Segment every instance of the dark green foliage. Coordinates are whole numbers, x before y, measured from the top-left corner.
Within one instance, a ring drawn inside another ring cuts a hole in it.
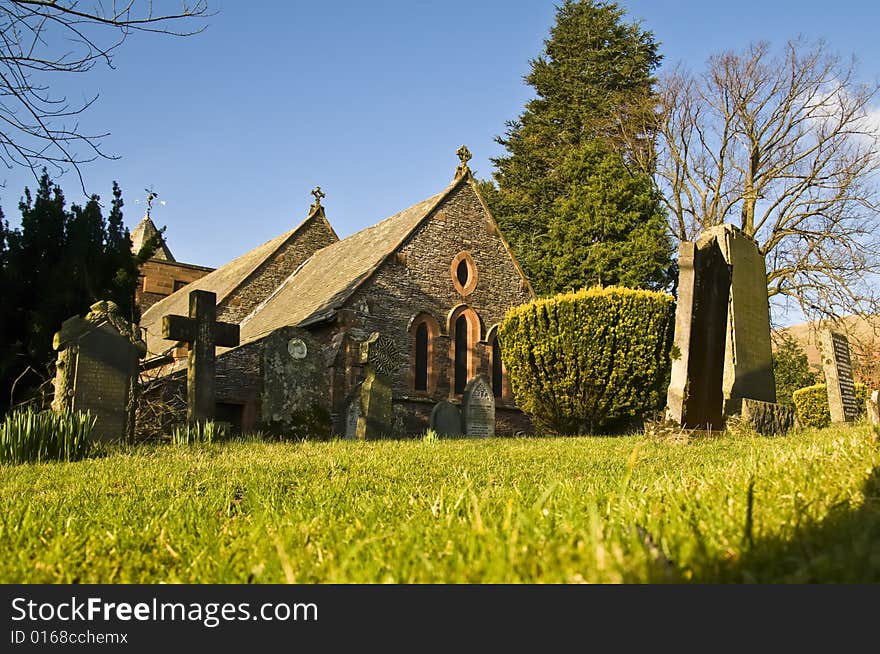
[[[0,411],[27,398],[39,382],[49,378],[53,358],[52,337],[63,321],[72,316],[85,314],[93,302],[111,299],[132,322],[138,321],[133,297],[140,263],[151,255],[158,243],[149,243],[138,256],[133,256],[128,231],[123,224],[121,190],[113,183],[113,198],[108,218],[104,217],[99,197],[93,194],[83,206],[73,204],[68,210],[62,190],[53,184],[44,170],[35,194],[26,188],[19,206],[22,218],[20,228],[11,230],[0,220],[0,289],[3,293],[3,326],[0,330]],[[11,397],[12,387],[18,377],[28,371],[15,386],[15,398]]]
[[[796,390],[810,386],[821,380],[816,372],[811,369],[807,356],[796,340],[786,335],[773,354],[773,369],[776,386],[777,403],[789,406],[793,404],[792,395]]]
[[[623,427],[642,416],[662,407],[669,375],[674,306],[673,298],[669,294],[612,287],[589,289],[515,307],[507,313],[499,331],[504,360],[518,405],[531,417],[539,431],[563,434],[589,433]]]
[[[60,414],[50,411],[36,411],[30,408],[10,412],[0,424],[0,463],[15,464],[28,462],[63,461],[74,461],[88,456],[91,444],[90,440],[95,421],[89,414],[80,412]]]
[[[798,420],[802,427],[822,428],[831,425],[831,419],[826,385],[822,383],[799,389],[793,393],[793,403],[797,412]],[[864,414],[868,392],[867,386],[856,382],[855,387],[856,402],[860,409],[860,415]]]
[[[649,177],[631,172],[626,162],[651,156],[652,136],[640,127],[651,123],[653,72],[661,60],[652,34],[623,21],[624,11],[612,3],[567,0],[559,9],[542,57],[533,60],[526,81],[538,95],[528,103],[519,119],[508,123],[505,136],[496,139],[509,153],[495,160],[495,183],[481,182],[481,191],[536,290],[545,295],[602,282],[654,289],[666,288],[670,280],[671,247],[661,204]],[[576,246],[577,250],[565,263],[558,262],[558,255]],[[574,268],[566,263],[576,260]]]

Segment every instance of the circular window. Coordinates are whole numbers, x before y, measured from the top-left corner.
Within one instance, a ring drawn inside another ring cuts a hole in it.
[[[463,295],[468,295],[475,289],[478,279],[477,270],[472,257],[468,252],[462,251],[452,261],[450,269],[453,284],[458,292]]]

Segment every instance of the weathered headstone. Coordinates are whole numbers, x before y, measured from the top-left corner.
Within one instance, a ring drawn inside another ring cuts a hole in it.
[[[868,418],[871,425],[876,426],[880,425],[880,391],[874,390],[869,395],[866,402],[867,406],[866,406]]]
[[[87,411],[96,419],[94,432],[96,438],[106,441],[128,439],[133,431],[133,405],[137,384],[138,360],[146,354],[146,346],[133,329],[119,314],[116,305],[111,302],[94,303],[86,318],[74,317],[63,322],[60,332],[54,335],[53,346],[58,352],[55,381],[55,394],[51,408],[58,412]]]
[[[849,345],[846,336],[828,329],[822,329],[819,335],[819,344],[826,381],[829,407],[832,423],[853,422],[858,416],[860,408],[857,401],[853,377]]]
[[[714,233],[728,264],[731,268],[731,279],[723,385],[725,405],[724,414],[731,415],[740,412],[742,399],[747,398],[769,403],[776,403],[775,382],[773,374],[771,333],[765,261],[756,241],[732,225],[723,225],[709,230],[700,239]]]
[[[462,410],[466,437],[491,437],[495,435],[495,399],[488,381],[481,375],[470,380],[466,386],[462,396]]]
[[[361,385],[357,385],[351,399],[348,403],[346,408],[345,439],[357,439],[357,427],[361,409]]]
[[[366,377],[361,385],[360,400],[360,411],[357,419],[356,438],[361,439],[373,439],[391,436],[393,432],[392,377],[400,364],[400,354],[393,340],[375,331],[369,339],[361,344],[360,361],[366,371]]]
[[[329,383],[322,349],[307,331],[292,327],[283,327],[271,333],[263,342],[261,366],[262,383],[260,408],[262,426],[274,433],[279,433],[292,438],[316,438],[327,437],[330,433],[329,410]]]
[[[679,248],[679,295],[676,311],[675,345],[671,381],[667,395],[667,418],[687,428],[720,429],[726,416],[741,412],[744,398],[771,404],[760,411],[777,410],[773,372],[765,262],[756,242],[733,225],[719,225],[704,232],[696,242],[682,242]],[[786,411],[781,412],[773,421],[783,423],[788,419]]]
[[[679,280],[674,339],[674,351],[677,357],[673,359],[670,383],[667,394],[667,418],[686,428],[720,429],[723,421],[723,402],[722,373],[724,362],[730,279],[730,271],[716,238],[697,242],[682,242],[679,247]]]
[[[448,437],[460,437],[463,433],[461,412],[456,405],[444,400],[436,404],[433,408],[430,417],[430,428],[434,430],[438,435]]]
[[[757,432],[765,436],[782,435],[796,427],[796,409],[792,406],[786,406],[774,403],[769,403],[743,397],[742,402],[741,418],[744,422]]]
[[[187,418],[189,422],[199,422],[213,419],[215,415],[216,351],[217,346],[233,347],[239,345],[239,325],[216,321],[216,293],[196,289],[189,294],[189,317],[174,315],[164,315],[162,322],[162,338],[189,343],[187,385]]]

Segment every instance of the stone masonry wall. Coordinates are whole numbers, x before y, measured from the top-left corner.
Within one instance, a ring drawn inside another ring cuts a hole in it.
[[[135,302],[142,314],[155,303],[174,292],[176,288],[201,278],[213,270],[212,268],[159,260],[151,259],[143,263],[139,272],[139,281],[135,293]]]
[[[239,323],[248,315],[274,291],[305,261],[316,251],[339,240],[321,215],[315,214],[290,239],[248,276],[244,283],[230,293],[218,308],[218,320]]]

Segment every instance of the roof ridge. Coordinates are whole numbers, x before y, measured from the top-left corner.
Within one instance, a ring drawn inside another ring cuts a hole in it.
[[[333,235],[338,239],[338,237],[326,217],[322,206],[318,206],[313,208],[309,215],[290,231],[287,233],[287,237],[280,241],[278,245],[269,252],[248,271],[243,275],[238,283],[227,291],[222,298],[218,298],[216,302],[217,307],[239,289],[259,270],[262,265],[272,257],[304,228],[308,222],[317,216],[321,216]],[[267,244],[276,239],[271,239],[262,245]]]

